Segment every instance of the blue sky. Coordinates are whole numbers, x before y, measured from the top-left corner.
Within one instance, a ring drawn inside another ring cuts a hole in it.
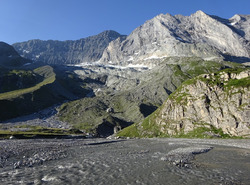
[[[0,40],[12,44],[16,42],[25,41],[32,39],[37,39],[46,40],[50,39],[57,40],[74,40],[97,34],[105,30],[114,30],[122,34],[129,34],[137,27],[141,25],[146,21],[161,13],[169,13],[173,15],[180,14],[185,15],[189,15],[196,12],[197,10],[201,10],[208,14],[217,15],[224,18],[229,18],[236,14],[250,14],[250,0],[0,0]]]

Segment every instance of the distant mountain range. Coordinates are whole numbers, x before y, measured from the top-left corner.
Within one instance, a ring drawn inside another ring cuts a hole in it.
[[[63,41],[58,41],[50,40],[46,41],[38,40],[31,40],[26,42],[16,43],[12,45],[20,55],[26,58],[28,58],[34,61],[41,61],[48,64],[77,64],[87,62],[93,62],[98,61],[101,57],[105,48],[107,47],[110,42],[118,38],[122,40],[126,37],[114,31],[105,31],[97,35],[92,36],[78,40],[72,41],[73,40]]]
[[[229,19],[225,19],[215,16],[209,15],[201,11],[197,12],[189,16],[162,14],[155,17],[134,30],[129,36],[123,36],[114,31],[106,31],[97,35],[90,37],[74,41],[55,41],[51,40],[47,41],[36,40],[32,40],[25,42],[12,44],[21,56],[36,61],[42,61],[49,64],[75,64],[100,61],[100,63],[117,65],[140,64],[149,65],[150,61],[158,60],[164,58],[173,56],[182,57],[191,57],[193,56],[200,57],[206,60],[227,60],[239,62],[250,62],[250,15],[236,15]]]

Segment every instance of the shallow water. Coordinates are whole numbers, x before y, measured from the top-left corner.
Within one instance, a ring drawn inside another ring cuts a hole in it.
[[[220,141],[214,140],[210,141],[204,140],[166,139],[150,139],[128,140],[117,140],[95,139],[93,140],[82,140],[72,141],[75,144],[69,145],[65,145],[66,157],[55,160],[47,161],[42,165],[36,165],[32,167],[22,167],[19,169],[14,169],[11,165],[0,169],[0,180],[1,184],[106,184],[193,184],[249,184],[250,180],[250,152],[248,140],[242,140],[242,147],[240,148],[232,147],[229,145],[237,145],[241,140],[236,140],[231,144],[224,140]],[[177,148],[181,148],[191,146],[203,145],[205,144],[215,147],[210,151],[203,154],[196,155],[191,168],[181,168],[161,160],[168,152]],[[12,155],[8,160],[14,162],[19,156]],[[71,141],[67,140],[54,141],[55,142],[65,142],[70,143]],[[46,139],[45,141],[35,141],[33,142],[47,143]],[[36,143],[36,147],[40,146]],[[29,141],[31,146],[32,141]]]

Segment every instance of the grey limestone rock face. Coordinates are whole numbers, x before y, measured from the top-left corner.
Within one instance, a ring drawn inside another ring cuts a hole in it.
[[[239,14],[234,15],[231,19],[230,17],[228,25],[234,26],[232,27],[235,28],[238,33],[239,34],[243,37],[248,41],[250,40],[250,26],[249,28],[250,20],[250,15],[237,15]],[[248,44],[249,46],[249,43]]]
[[[49,41],[35,40],[31,40],[26,42],[16,43],[12,45],[17,51],[21,55],[26,58],[28,58],[34,61],[41,61],[50,64],[75,64],[91,62],[98,61],[101,57],[104,49],[108,46],[109,42],[118,38],[119,37],[123,38],[125,37],[114,31],[105,31],[97,35],[73,41],[71,40],[65,41],[47,40]]]
[[[151,60],[172,56],[186,57],[197,56],[206,59],[214,59],[221,60],[226,56],[245,57],[249,59],[250,54],[249,37],[249,29],[250,25],[249,20],[249,16],[244,16],[236,15],[232,18],[228,20],[213,16],[208,15],[201,11],[197,11],[194,15],[188,16],[177,15],[173,16],[169,14],[164,15],[162,14],[155,17],[134,30],[125,40],[118,39],[111,42],[107,48],[106,48],[100,61],[104,63],[119,64],[127,65],[132,63],[141,63],[145,65]]]
[[[159,125],[161,125],[162,132],[166,132],[170,135],[176,134],[182,130],[185,134],[199,127],[210,127],[211,125],[215,128],[222,129],[223,132],[232,136],[242,136],[249,137],[250,133],[250,95],[249,86],[235,86],[231,87],[227,85],[233,82],[237,84],[237,80],[244,80],[240,83],[245,83],[249,81],[250,71],[249,69],[237,74],[233,73],[221,72],[217,75],[213,74],[199,76],[194,83],[182,86],[182,88],[175,92],[164,104],[158,116],[155,121]],[[221,83],[213,84],[218,79]]]

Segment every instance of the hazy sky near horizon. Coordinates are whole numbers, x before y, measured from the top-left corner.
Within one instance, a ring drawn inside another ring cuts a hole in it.
[[[172,15],[180,14],[188,16],[194,13],[199,9],[210,15],[216,15],[225,18],[229,18],[236,14],[250,14],[250,0],[128,0],[124,1],[118,0],[0,0],[0,41],[6,42],[10,44],[17,42],[25,41],[33,39],[50,40],[75,40],[97,34],[105,30],[114,30],[122,34],[128,35],[137,27],[141,25],[146,21],[162,13],[164,14],[169,13]]]

